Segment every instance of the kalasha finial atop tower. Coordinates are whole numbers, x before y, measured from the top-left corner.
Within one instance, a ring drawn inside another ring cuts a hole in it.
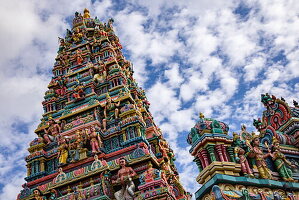
[[[83,18],[90,18],[90,13],[88,9],[86,8],[85,7],[84,12]]]
[[[203,113],[201,111],[199,114],[199,118],[202,119],[205,117]]]

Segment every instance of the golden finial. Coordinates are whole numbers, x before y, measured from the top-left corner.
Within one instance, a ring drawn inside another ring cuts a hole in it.
[[[85,7],[84,12],[83,18],[90,18],[90,13],[88,9],[86,8]]]
[[[199,118],[203,119],[204,118],[204,114],[201,112],[200,111]]]

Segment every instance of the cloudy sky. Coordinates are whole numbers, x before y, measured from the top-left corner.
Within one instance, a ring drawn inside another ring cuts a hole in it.
[[[30,142],[35,136],[34,131],[41,117],[43,96],[51,77],[51,71],[58,46],[58,36],[64,36],[66,28],[70,28],[70,21],[76,11],[82,12],[85,7],[90,9],[92,17],[97,17],[106,22],[112,16],[115,21],[115,30],[124,48],[124,55],[134,64],[135,78],[146,91],[151,104],[151,111],[156,122],[160,127],[176,153],[177,159],[176,163],[180,172],[181,180],[189,192],[195,192],[199,187],[195,180],[197,169],[188,153],[189,148],[186,142],[186,135],[197,119],[199,112],[203,112],[205,116],[219,119],[229,124],[231,132],[240,130],[240,124],[245,123],[249,130],[253,130],[252,119],[260,116],[263,109],[260,100],[260,94],[268,92],[279,97],[283,96],[288,102],[298,98],[299,86],[299,51],[298,47],[299,31],[299,4],[294,0],[250,0],[246,1],[212,0],[196,0],[184,1],[180,0],[138,1],[116,1],[106,0],[102,1],[72,0],[66,1],[50,0],[0,0],[0,42],[1,46],[0,61],[0,100],[0,199],[14,199],[21,188],[26,173],[24,157],[28,154],[26,150]]]

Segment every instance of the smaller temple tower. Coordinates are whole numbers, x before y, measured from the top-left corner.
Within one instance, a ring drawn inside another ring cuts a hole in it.
[[[260,99],[266,108],[261,119],[254,120],[253,124],[257,129],[259,133],[249,133],[246,129],[245,125],[242,125],[240,133],[236,133],[228,134],[228,125],[213,119],[207,118],[201,113],[198,121],[188,135],[187,141],[191,145],[190,154],[194,157],[194,161],[197,165],[199,170],[199,174],[196,179],[202,186],[195,194],[195,199],[235,200],[239,199],[249,200],[253,199],[258,200],[277,200],[282,199],[295,200],[299,199],[299,155],[298,142],[299,108],[297,102],[294,100],[294,107],[290,107],[283,98],[279,99],[272,95],[267,94],[263,94]]]

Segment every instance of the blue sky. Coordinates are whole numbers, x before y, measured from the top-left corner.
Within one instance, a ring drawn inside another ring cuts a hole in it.
[[[91,16],[106,21],[113,16],[115,30],[124,48],[124,54],[134,65],[135,77],[140,86],[144,88],[151,103],[151,111],[156,122],[162,130],[175,152],[177,159],[176,163],[180,172],[181,181],[190,192],[196,191],[199,187],[195,180],[197,169],[188,153],[189,147],[186,142],[186,135],[197,119],[199,112],[203,112],[205,116],[219,119],[230,125],[230,132],[240,130],[240,124],[246,124],[249,130],[253,130],[252,120],[261,116],[263,108],[260,102],[260,94],[268,92],[279,97],[283,96],[289,103],[298,97],[299,85],[299,51],[298,46],[299,32],[298,5],[295,1],[281,0],[267,0],[229,1],[211,0],[169,1],[165,0],[155,1],[116,1],[106,0],[102,1],[56,0],[21,0],[1,1],[0,16],[2,50],[0,56],[1,99],[0,110],[0,199],[14,199],[20,190],[26,175],[24,158],[28,153],[26,149],[35,136],[34,131],[38,124],[42,114],[42,102],[44,93],[51,78],[51,71],[58,47],[58,36],[64,36],[66,28],[70,28],[70,21],[76,11],[82,12],[85,7],[90,9]]]

